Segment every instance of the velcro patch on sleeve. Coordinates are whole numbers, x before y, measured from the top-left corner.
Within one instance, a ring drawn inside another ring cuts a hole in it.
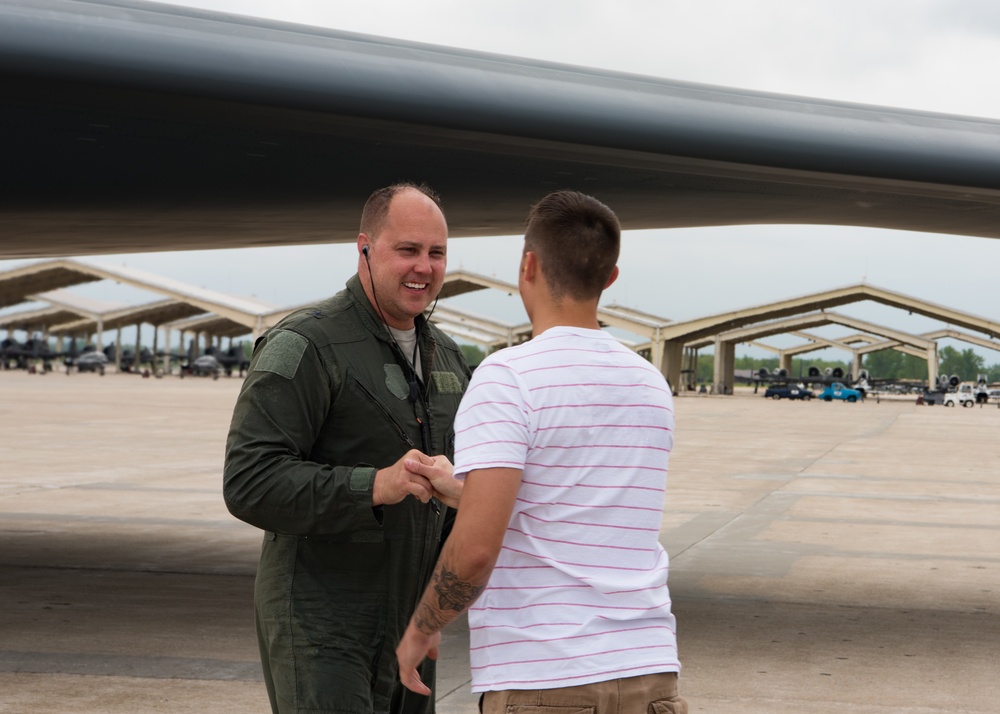
[[[360,492],[369,491],[372,489],[376,471],[375,467],[367,466],[357,466],[352,469],[350,477],[349,486],[350,490]]]
[[[294,377],[308,344],[306,338],[297,333],[284,330],[279,330],[269,337],[254,365],[254,371],[271,372],[291,380]]]
[[[463,391],[462,382],[456,374],[452,372],[444,372],[436,371],[432,373],[432,379],[438,392],[442,394],[461,394]]]

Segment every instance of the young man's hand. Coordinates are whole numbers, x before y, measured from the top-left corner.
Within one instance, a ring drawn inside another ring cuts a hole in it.
[[[417,668],[426,657],[438,660],[441,632],[436,632],[429,635],[420,631],[411,623],[408,627],[396,650],[400,681],[408,689],[416,693],[426,696],[430,696],[431,690],[422,682]]]
[[[419,451],[414,449],[408,452],[391,466],[377,470],[372,490],[372,506],[391,505],[398,503],[411,494],[423,503],[427,503],[436,496],[434,487],[428,478],[405,467],[405,462],[431,458],[424,455]]]
[[[453,466],[446,456],[442,455],[431,457],[415,451],[410,451],[404,459],[404,467],[416,477],[423,477],[432,485],[435,497],[447,506],[458,508],[465,482],[453,478]]]

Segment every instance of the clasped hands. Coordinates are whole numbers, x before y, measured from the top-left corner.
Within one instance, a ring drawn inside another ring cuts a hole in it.
[[[377,471],[373,487],[372,506],[397,504],[410,494],[425,504],[433,498],[453,508],[457,508],[465,482],[454,479],[453,466],[445,455],[430,457],[415,449],[411,449],[392,465]]]

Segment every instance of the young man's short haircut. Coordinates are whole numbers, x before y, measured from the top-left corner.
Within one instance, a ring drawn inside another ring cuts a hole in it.
[[[360,227],[360,232],[367,234],[370,238],[375,239],[381,231],[387,218],[392,199],[399,193],[408,189],[416,190],[430,198],[436,205],[441,206],[440,198],[436,192],[426,184],[417,184],[409,182],[399,182],[386,187],[375,190],[368,198],[363,209]]]
[[[527,221],[524,250],[533,252],[539,257],[543,274],[555,299],[566,297],[577,300],[587,300],[599,297],[608,281],[617,262],[620,248],[620,224],[614,212],[604,204],[591,196],[574,191],[564,190],[549,194],[531,208]]]

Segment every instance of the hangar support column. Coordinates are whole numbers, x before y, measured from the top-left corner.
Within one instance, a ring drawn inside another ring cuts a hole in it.
[[[678,393],[680,382],[683,357],[683,342],[675,340],[654,341],[653,348],[653,363],[661,372],[667,380],[674,395]],[[662,344],[661,352],[658,360],[656,344]]]
[[[153,328],[152,359],[151,369],[154,374],[156,370],[156,356],[158,349],[158,345],[159,325],[154,323]]]
[[[717,337],[715,341],[714,372],[714,394],[733,394],[735,356],[736,343],[724,341]]]
[[[685,388],[693,391],[697,386],[698,356],[698,348],[684,348],[685,358],[685,365],[684,369],[687,370],[687,374]]]
[[[939,362],[938,356],[937,343],[933,341],[927,352],[928,378],[928,388],[933,389],[937,382]]]
[[[650,344],[650,362],[660,370],[669,383],[675,395],[677,392],[677,385],[667,374],[667,367],[665,357],[664,343],[654,337]]]
[[[862,357],[857,349],[852,350],[852,362],[851,375],[852,379],[856,380],[858,379],[862,369]]]
[[[788,375],[792,375],[793,355],[782,351],[779,355],[779,368],[785,369]]]
[[[136,337],[133,355],[133,362],[131,368],[134,372],[140,372],[141,340],[141,321],[135,324],[136,330]]]
[[[168,325],[165,328],[165,341],[164,339],[165,348],[162,360],[162,365],[161,369],[163,374],[167,375],[171,374],[170,351],[171,353],[171,334],[172,330]]]

